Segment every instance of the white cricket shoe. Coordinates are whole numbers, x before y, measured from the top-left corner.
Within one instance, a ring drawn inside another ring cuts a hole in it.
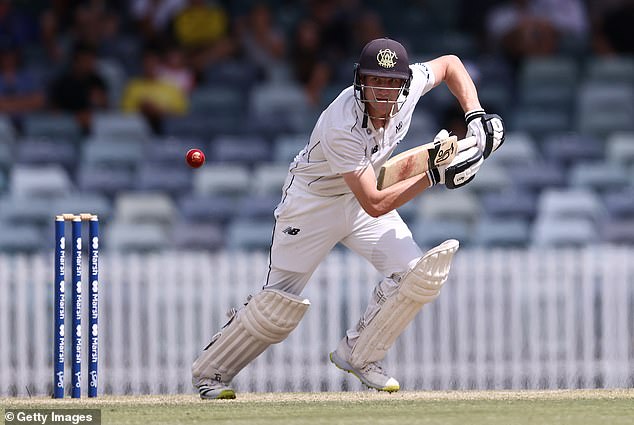
[[[354,375],[366,386],[380,391],[395,392],[399,390],[400,386],[397,380],[387,375],[379,362],[373,362],[359,368],[352,366],[348,361],[351,350],[347,342],[347,337],[344,337],[335,351],[330,353],[330,360],[337,367]]]
[[[228,385],[222,382],[214,380],[206,380],[197,387],[201,398],[202,399],[236,399],[235,391]]]

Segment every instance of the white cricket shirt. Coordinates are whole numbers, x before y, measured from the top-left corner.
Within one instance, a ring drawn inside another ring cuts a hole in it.
[[[364,114],[355,100],[352,86],[345,89],[321,114],[312,132],[309,142],[295,158],[289,168],[290,176],[283,190],[288,190],[290,186],[297,186],[316,196],[336,196],[352,192],[341,175],[347,172],[363,169],[371,164],[377,174],[380,168],[391,155],[397,145],[407,134],[415,107],[420,97],[429,91],[435,83],[435,77],[429,66],[424,63],[411,64],[412,78],[408,95],[399,112],[389,120],[386,127],[375,130],[369,118],[364,129]]]

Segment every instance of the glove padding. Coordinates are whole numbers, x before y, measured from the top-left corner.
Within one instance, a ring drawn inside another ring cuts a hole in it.
[[[473,180],[481,165],[484,159],[482,152],[476,145],[462,152],[459,152],[450,164],[432,169],[428,171],[428,176],[432,185],[443,184],[449,189],[455,189],[463,186]]]
[[[428,177],[431,185],[444,184],[447,188],[452,189],[458,188],[463,186],[470,182],[478,171],[484,159],[482,151],[478,146],[465,147],[469,145],[461,145],[459,140],[458,147],[458,152],[451,163],[432,169],[428,171]],[[434,141],[441,140],[449,137],[449,133],[445,130],[441,130],[434,139]]]
[[[505,139],[505,130],[503,121],[499,115],[495,114],[486,114],[484,110],[480,109],[466,113],[465,118],[467,125],[467,137],[472,136],[476,137],[477,143],[483,153],[485,160],[494,151],[498,149],[503,143]]]

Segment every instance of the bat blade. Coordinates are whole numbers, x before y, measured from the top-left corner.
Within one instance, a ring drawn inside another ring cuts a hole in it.
[[[456,136],[452,136],[441,141],[428,143],[408,150],[397,155],[391,158],[381,167],[377,181],[377,188],[380,190],[391,186],[397,182],[426,172],[430,169],[449,163],[453,160],[458,151],[458,141]]]

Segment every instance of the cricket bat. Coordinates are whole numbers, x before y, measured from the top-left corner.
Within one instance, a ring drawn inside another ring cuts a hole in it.
[[[451,136],[446,139],[440,141],[432,142],[410,149],[391,158],[381,167],[377,181],[377,189],[381,190],[391,186],[397,182],[424,173],[433,168],[450,163],[454,158],[458,151],[458,143],[460,143],[460,148],[463,150],[471,146],[475,146],[475,137],[472,136],[459,142],[456,136]]]

